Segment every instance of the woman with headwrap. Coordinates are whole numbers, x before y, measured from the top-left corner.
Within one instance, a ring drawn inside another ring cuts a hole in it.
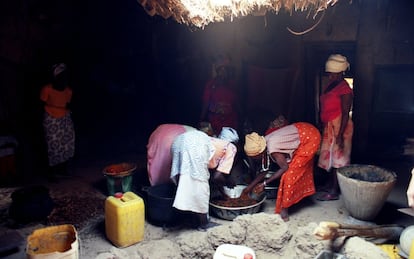
[[[329,173],[328,183],[322,189],[325,193],[316,199],[325,201],[338,199],[339,189],[337,180],[336,169],[350,164],[350,158],[352,145],[353,123],[349,115],[352,106],[353,92],[350,86],[344,78],[345,71],[349,69],[349,64],[345,56],[337,54],[330,56],[326,62],[325,69],[329,76],[329,82],[324,88],[320,97],[320,115],[321,121],[324,125],[322,141],[319,158],[318,166]]]
[[[53,177],[57,174],[66,174],[68,160],[74,156],[75,144],[75,134],[73,122],[71,117],[71,113],[68,107],[72,97],[72,89],[69,87],[67,79],[67,68],[65,64],[61,63],[53,66],[53,80],[51,84],[47,84],[41,89],[40,98],[44,103],[44,110],[43,125],[46,143],[47,144],[48,162],[50,169],[49,175]]]
[[[263,137],[254,132],[250,134],[246,135],[244,148],[246,155],[256,160],[262,160],[261,169],[254,180],[249,184],[243,192],[243,195],[247,195],[252,191],[256,193],[260,193],[264,191],[265,186],[276,179],[280,179],[275,208],[275,213],[280,214],[283,220],[288,221],[288,208],[302,199],[315,193],[315,189],[313,175],[314,157],[320,145],[321,137],[317,128],[308,123],[302,122],[298,122],[280,128]],[[280,168],[271,176],[265,181],[265,177],[270,167],[271,163],[276,163]]]
[[[264,171],[262,161],[253,159],[251,157],[247,156],[247,161],[245,161],[245,163],[247,162],[249,174],[250,178],[252,179],[256,178],[257,173],[263,172]],[[275,119],[271,120],[265,132],[264,131],[264,136],[265,136],[283,127],[288,125],[289,123],[286,118],[282,115],[278,115]],[[271,163],[267,169],[266,167],[267,175],[266,173],[266,178],[267,178],[273,174],[279,168],[277,164],[275,163]]]
[[[234,80],[230,78],[229,69],[230,63],[229,59],[223,59],[219,60],[215,65],[216,76],[207,82],[205,86],[202,98],[202,108],[200,118],[200,122],[206,121],[210,123],[213,129],[214,135],[218,135],[222,128],[226,126],[238,129],[238,98],[236,92],[235,85],[236,85]]]
[[[215,225],[209,222],[208,218],[210,194],[210,178],[214,185],[234,187],[234,183],[227,177],[231,171],[237,151],[236,146],[231,142],[238,142],[238,137],[237,133],[234,129],[228,128],[222,130],[222,137],[228,140],[211,137],[201,131],[189,131],[178,136],[173,143],[171,149],[173,159],[172,162],[171,179],[177,184],[177,190],[173,205],[177,209],[183,212],[196,215],[197,221],[196,226],[205,229]]]

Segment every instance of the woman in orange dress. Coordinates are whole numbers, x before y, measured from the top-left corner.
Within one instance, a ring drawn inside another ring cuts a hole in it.
[[[263,137],[254,132],[250,134],[246,135],[244,148],[246,155],[253,158],[262,160],[262,170],[243,192],[245,194],[249,194],[252,190],[256,193],[263,192],[266,185],[271,182],[280,178],[280,182],[275,207],[275,213],[279,214],[285,222],[289,220],[288,212],[288,208],[306,197],[314,194],[315,190],[313,174],[314,158],[316,153],[319,148],[321,137],[317,128],[308,123],[302,122],[298,122],[280,128]],[[279,168],[270,178],[264,180],[271,162],[278,164]]]
[[[69,86],[67,80],[67,68],[65,64],[61,63],[53,66],[53,82],[44,86],[41,91],[40,98],[44,103],[44,110],[43,125],[46,143],[47,144],[48,162],[50,169],[49,176],[53,178],[57,174],[67,174],[67,162],[74,156],[75,146],[75,132],[70,110],[69,111],[68,105],[71,101],[72,95],[72,90]]]

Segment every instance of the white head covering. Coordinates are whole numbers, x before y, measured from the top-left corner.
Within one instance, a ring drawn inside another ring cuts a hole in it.
[[[53,74],[55,77],[59,75],[61,73],[66,70],[67,66],[66,68],[66,64],[62,63],[57,63],[59,64],[55,64],[53,67]]]
[[[239,137],[237,132],[235,129],[228,127],[222,127],[222,129],[218,137],[220,139],[235,143],[239,141]]]
[[[334,55],[330,55],[330,56],[326,62],[325,66],[325,70],[326,72],[337,73],[343,72],[349,69],[350,65],[348,62],[346,57],[339,54],[332,54]]]

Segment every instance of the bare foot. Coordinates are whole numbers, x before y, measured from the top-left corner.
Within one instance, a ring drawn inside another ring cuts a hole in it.
[[[288,210],[287,208],[283,208],[281,211],[280,215],[284,222],[290,221],[289,220]]]
[[[323,193],[323,194],[315,198],[318,200],[321,201],[328,201],[337,200],[339,199],[339,195],[336,193]]]

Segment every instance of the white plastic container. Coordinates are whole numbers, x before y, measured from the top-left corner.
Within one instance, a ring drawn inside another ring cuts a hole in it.
[[[216,250],[214,254],[213,259],[256,259],[256,256],[254,250],[248,247],[240,245],[226,244],[221,244]]]
[[[414,257],[414,254],[411,254],[411,250],[413,246],[414,242],[414,225],[413,225],[405,228],[402,232],[399,239],[400,243],[401,250],[407,255]]]

